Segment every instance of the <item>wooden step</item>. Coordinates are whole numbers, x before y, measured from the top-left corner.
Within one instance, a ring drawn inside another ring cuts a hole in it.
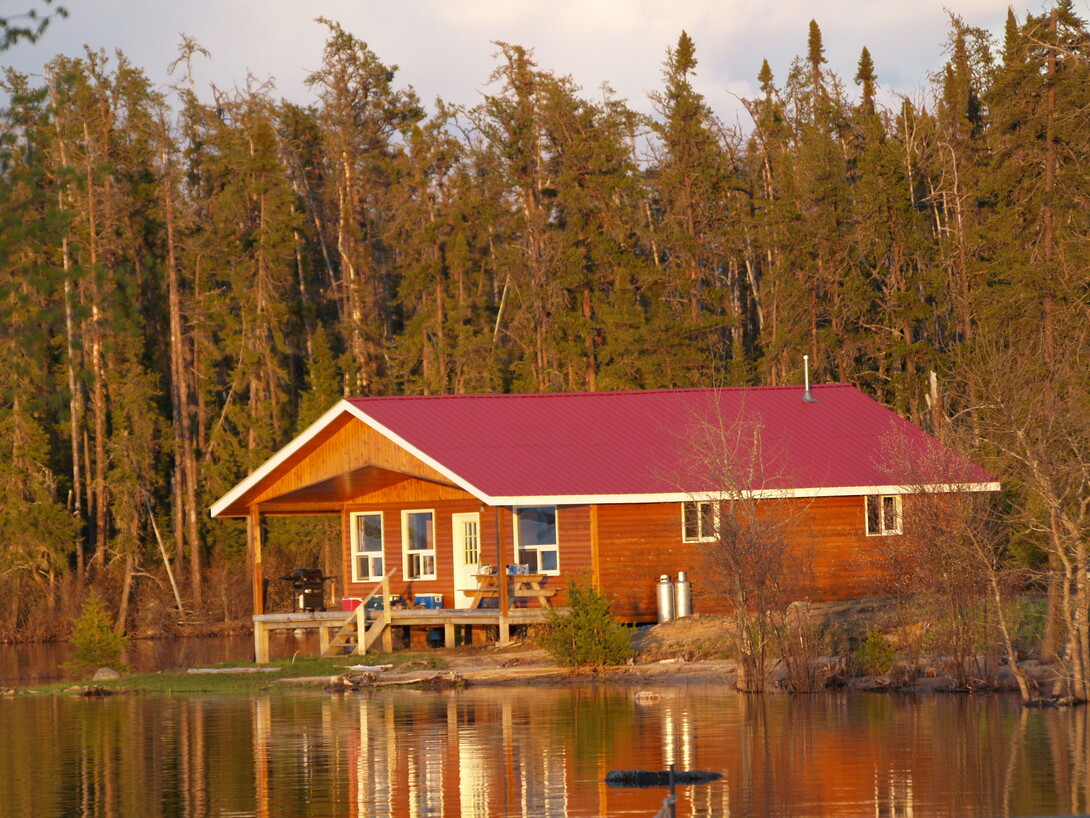
[[[353,611],[351,615],[344,621],[336,633],[331,639],[328,646],[322,653],[320,658],[332,658],[344,654],[343,648],[350,646],[354,648],[358,645],[358,635],[357,614]]]
[[[321,654],[321,658],[331,658],[342,655],[345,647],[354,647],[357,654],[364,654],[387,629],[390,622],[390,613],[388,609],[390,596],[389,579],[398,570],[395,568],[385,574],[383,578],[347,617],[331,640],[328,646]],[[365,622],[367,602],[381,590],[385,604],[369,626]],[[362,637],[360,633],[361,624],[363,628]]]

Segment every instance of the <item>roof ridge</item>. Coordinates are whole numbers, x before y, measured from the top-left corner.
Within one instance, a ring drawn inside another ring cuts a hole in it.
[[[782,384],[776,385],[705,387],[688,387],[653,389],[638,389],[562,392],[502,393],[467,393],[418,395],[417,394],[356,396],[345,399],[351,401],[395,400],[486,399],[503,399],[597,397],[632,395],[692,393],[703,393],[720,391],[776,391],[801,390],[805,387],[800,384]],[[846,388],[855,388],[851,384],[837,382],[822,384],[812,384],[811,389]]]

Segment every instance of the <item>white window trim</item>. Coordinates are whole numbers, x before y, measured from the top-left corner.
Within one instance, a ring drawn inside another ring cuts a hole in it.
[[[379,581],[383,576],[361,576],[358,571],[359,556],[368,555],[368,560],[371,555],[377,554],[381,557],[384,569],[386,565],[385,552],[385,536],[386,532],[384,516],[382,511],[365,511],[361,512],[350,512],[351,564],[352,581],[357,583],[362,582]],[[367,552],[358,550],[358,518],[365,516],[378,516],[381,530],[381,549],[377,552]]]
[[[529,546],[527,550],[532,549],[538,551],[539,556],[538,560],[539,566],[538,573],[549,576],[556,576],[561,574],[559,524],[559,508],[551,504],[544,503],[512,507],[514,527],[514,556],[513,560],[514,564],[519,564],[519,554],[522,549],[519,541],[520,529],[519,513],[524,509],[553,507],[554,514],[556,537],[556,541],[551,550],[555,550],[556,554],[557,568],[553,570],[541,570],[540,565],[540,554],[543,546]],[[506,571],[506,566],[500,566],[501,570]]]
[[[867,495],[863,497],[864,503],[864,523],[867,536],[884,536],[899,535],[903,533],[903,517],[902,496],[898,494],[886,494],[882,495]],[[885,525],[885,516],[882,512],[883,501],[888,497],[893,499],[894,503],[895,526],[887,529]],[[868,503],[873,499],[878,503],[879,509],[878,518],[880,531],[870,531],[870,518]]]
[[[680,504],[681,514],[681,535],[682,541],[687,543],[714,542],[718,537],[719,513],[719,503],[714,500],[700,500],[693,499],[684,501]],[[713,510],[713,531],[707,532],[699,531],[698,536],[694,538],[686,537],[685,514],[686,506],[693,503],[696,507],[698,529],[702,528],[700,524],[702,517],[699,510],[701,505],[710,504]]]
[[[424,581],[437,579],[437,517],[434,509],[404,509],[401,513],[402,565],[403,576],[409,581]],[[410,514],[430,514],[432,522],[431,549],[409,549],[409,530],[407,521]],[[431,556],[433,569],[432,573],[414,577],[410,576],[409,569],[410,554]]]

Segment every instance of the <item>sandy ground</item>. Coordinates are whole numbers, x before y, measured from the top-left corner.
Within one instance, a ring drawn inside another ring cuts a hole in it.
[[[469,685],[494,685],[605,683],[641,686],[663,684],[722,683],[733,688],[737,675],[737,663],[729,658],[728,619],[717,615],[698,615],[637,630],[632,641],[637,654],[628,665],[596,671],[572,670],[555,665],[545,651],[528,642],[517,641],[507,646],[485,645],[436,650],[434,654],[444,662],[448,671],[458,675]],[[941,660],[921,661],[917,669],[897,668],[892,673],[878,676],[847,676],[847,661],[840,657],[815,657],[813,661],[820,675],[829,676],[836,686],[868,691],[901,690],[936,692],[952,690],[951,680],[941,672]],[[877,607],[866,602],[823,606],[812,615],[825,621],[864,621]],[[1057,669],[1029,660],[1022,665],[1036,681],[1041,695],[1050,695]],[[389,683],[432,675],[435,671],[409,669],[382,673],[380,679]],[[1016,690],[1015,678],[1007,667],[1000,668],[998,690]],[[777,667],[772,666],[768,693],[787,690]],[[979,690],[994,690],[981,682]]]

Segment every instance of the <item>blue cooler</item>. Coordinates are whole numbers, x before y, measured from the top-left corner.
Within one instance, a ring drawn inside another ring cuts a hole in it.
[[[427,609],[441,609],[443,606],[443,594],[416,594],[414,600],[417,607],[423,607]]]

